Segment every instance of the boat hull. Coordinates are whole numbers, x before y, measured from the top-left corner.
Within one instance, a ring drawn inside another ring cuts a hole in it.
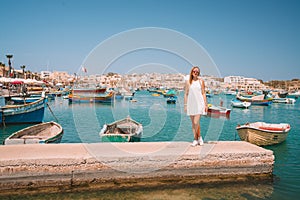
[[[143,129],[142,124],[139,123],[135,121],[128,117],[127,118],[117,121],[114,122],[110,124],[105,124],[99,134],[102,142],[139,142],[141,139],[143,133]]]
[[[46,101],[45,97],[35,102],[18,106],[6,106],[1,108],[0,111],[0,119],[2,123],[7,124],[28,123],[38,123],[43,121],[44,117],[44,113]]]
[[[264,146],[277,144],[281,143],[286,140],[286,139],[288,135],[289,129],[287,129],[280,131],[276,131],[264,130],[257,128],[251,127],[247,125],[242,125],[244,126],[239,126],[236,128],[239,136],[241,140],[246,141],[259,146]]]
[[[14,133],[10,136],[4,141],[4,145],[9,145],[28,144],[39,144],[56,143],[60,143],[61,140],[63,135],[63,130],[61,126],[57,123],[53,122],[44,122],[46,123],[42,123],[25,128]]]
[[[104,94],[96,96],[85,96],[70,94],[69,97],[69,102],[72,103],[112,103],[114,100],[113,92],[108,94]]]

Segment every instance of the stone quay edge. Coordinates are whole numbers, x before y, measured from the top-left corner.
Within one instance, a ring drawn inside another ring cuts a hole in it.
[[[86,143],[64,144],[39,144],[17,145],[0,146],[0,192],[13,192],[19,190],[37,190],[41,191],[51,188],[51,191],[70,190],[77,188],[115,189],[141,187],[154,187],[176,183],[177,184],[193,184],[219,182],[234,181],[243,181],[256,178],[263,179],[269,179],[273,173],[274,157],[273,152],[249,143],[241,141],[220,141],[216,142],[208,142],[201,146],[191,147],[189,142],[149,142],[127,143]]]

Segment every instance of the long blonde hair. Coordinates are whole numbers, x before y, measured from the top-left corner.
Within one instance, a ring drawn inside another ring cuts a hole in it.
[[[197,66],[193,66],[190,72],[189,82],[191,86],[193,78],[193,71],[194,69],[198,69],[199,73],[200,76],[200,68]]]

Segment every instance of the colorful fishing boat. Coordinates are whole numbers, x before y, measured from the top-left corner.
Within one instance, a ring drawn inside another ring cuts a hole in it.
[[[15,123],[38,123],[43,121],[45,108],[47,99],[43,97],[40,98],[40,99],[34,102],[26,104],[18,105],[6,105],[2,107],[0,107],[0,119],[2,123],[2,124]]]
[[[232,99],[231,102],[232,107],[241,108],[246,108],[246,109],[250,107],[251,106],[251,102],[241,101],[237,99]]]
[[[140,141],[141,138],[143,133],[143,127],[141,123],[135,121],[128,116],[129,117],[114,122],[110,124],[104,124],[99,134],[101,138],[102,142],[136,142]]]
[[[256,145],[261,146],[271,145],[278,144],[286,140],[288,133],[291,130],[290,125],[286,123],[274,124],[262,122],[256,122],[252,123],[247,123],[243,125],[237,125],[236,129],[241,140],[249,142]]]
[[[252,105],[257,105],[268,106],[272,104],[272,98],[264,99],[265,95],[264,94],[251,96],[244,96],[239,94],[239,95],[236,96],[237,99],[241,101],[251,102]]]
[[[6,139],[5,138],[4,145],[28,144],[39,144],[56,143],[60,143],[61,139],[63,135],[63,129],[60,124],[52,121],[48,122],[42,123],[25,128],[14,133]]]
[[[177,91],[173,89],[169,89],[171,90],[162,91],[164,92],[162,93],[164,97],[172,97],[177,95]]]
[[[22,104],[31,103],[40,99],[42,97],[37,97],[37,96],[35,97],[11,97],[11,99],[9,99],[15,103],[13,104]]]
[[[73,93],[69,94],[69,98],[68,99],[70,103],[112,103],[114,100],[114,94],[112,90],[111,92],[107,93],[102,93],[95,95],[97,94],[90,95],[92,94],[86,95],[88,94],[75,94]]]

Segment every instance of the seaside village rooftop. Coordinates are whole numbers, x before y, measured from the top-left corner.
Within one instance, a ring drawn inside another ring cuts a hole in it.
[[[13,80],[20,80],[30,86],[44,86],[57,87],[72,86],[76,83],[101,85],[99,86],[110,88],[121,87],[132,88],[147,89],[152,87],[173,88],[179,90],[184,90],[185,81],[188,75],[180,73],[174,74],[152,73],[143,73],[121,74],[110,72],[106,74],[98,75],[99,74],[91,75],[79,75],[73,74],[71,75],[66,72],[60,71],[41,71],[40,73],[23,70],[25,67],[19,70],[15,69],[11,70],[8,67],[1,63],[0,82],[0,86],[7,86]],[[290,81],[270,81],[265,83],[261,80],[240,76],[227,76],[223,78],[203,75],[203,78],[206,84],[206,88],[209,90],[218,91],[252,91],[273,90],[298,91],[300,87],[300,79],[294,79]]]

